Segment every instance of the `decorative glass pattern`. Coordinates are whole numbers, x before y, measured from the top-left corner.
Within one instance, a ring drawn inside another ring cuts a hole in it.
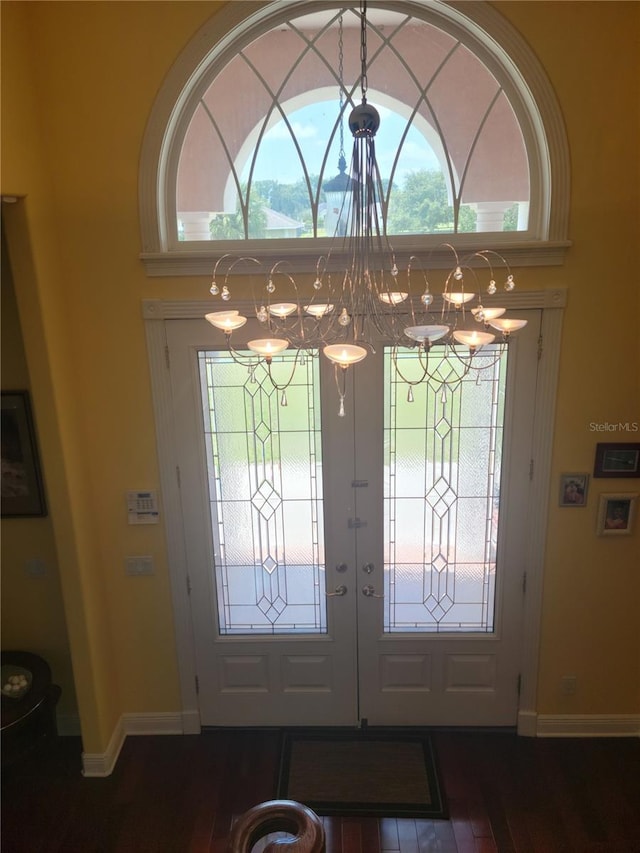
[[[407,402],[407,385],[398,378],[391,359],[398,359],[404,377],[417,378],[423,373],[414,350],[385,351],[384,472],[384,573],[385,577],[384,628],[385,632],[493,632],[499,499],[507,353],[497,360],[497,345],[479,351],[474,357],[490,366],[464,375],[463,365],[443,347],[433,346],[429,357],[450,380],[445,391],[424,383],[412,388],[414,402]]]
[[[335,177],[341,150],[351,151],[352,139],[346,122],[353,107],[360,102],[360,20],[358,7],[318,8],[319,4],[299,5],[290,19],[257,35],[239,35],[226,63],[203,70],[203,83],[182,142],[176,181],[176,221],[182,241],[310,238],[332,236],[336,226],[334,192],[326,193],[325,184]],[[529,162],[520,123],[501,81],[458,36],[429,21],[429,8],[410,16],[390,3],[368,10],[368,100],[381,111],[382,123],[376,138],[377,159],[385,189],[381,213],[389,235],[527,230],[530,194]]]
[[[235,363],[227,353],[210,351],[198,354],[204,417],[219,626],[220,634],[250,634],[326,633],[321,435],[318,358],[307,357],[298,365],[293,382],[287,389],[287,405],[281,405],[281,394],[274,390],[263,366],[253,371]],[[295,356],[286,353],[273,359],[272,372],[279,382],[289,375]]]

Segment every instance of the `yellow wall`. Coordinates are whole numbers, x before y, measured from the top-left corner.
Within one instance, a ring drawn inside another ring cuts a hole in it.
[[[126,489],[159,487],[154,428],[141,304],[144,298],[204,298],[206,279],[147,279],[140,262],[137,185],[140,148],[149,111],[167,70],[200,25],[223,4],[210,2],[2,2],[2,193],[26,197],[19,204],[3,208],[40,438],[86,752],[104,752],[121,713],[177,711],[180,705],[166,550],[161,527],[128,527],[125,509]],[[613,541],[594,536],[598,492],[619,490],[620,481],[592,480],[587,510],[557,508],[557,480],[561,471],[591,471],[597,435],[588,429],[591,422],[639,421],[638,282],[634,269],[638,230],[638,70],[635,44],[639,6],[635,3],[499,3],[499,7],[536,50],[558,95],[567,125],[572,163],[571,249],[563,267],[520,270],[518,284],[529,289],[569,287],[561,363],[546,566],[538,712],[545,713],[638,714],[640,533]],[[157,568],[154,577],[128,578],[123,570],[125,555],[153,554]],[[560,695],[558,680],[564,673],[578,676],[578,691],[572,698]],[[613,332],[601,346],[594,346],[596,334],[615,316]],[[5,578],[3,609],[9,607],[19,587]],[[30,618],[35,626],[43,603],[32,593]],[[626,481],[623,490],[640,487],[640,481]]]
[[[59,720],[69,719],[68,728],[73,728],[77,712],[73,679],[53,527],[51,519],[48,515],[44,517],[3,519],[1,540],[3,605],[1,625],[3,649],[19,649],[40,654],[49,662],[54,680],[63,689],[58,708]],[[6,247],[3,239],[2,254],[1,301],[1,386],[3,391],[29,390],[30,383],[15,295]],[[35,574],[30,572],[31,563],[37,563]],[[34,418],[37,425],[37,412]]]
[[[564,284],[570,289],[565,321],[557,405],[547,550],[538,712],[542,713],[597,714],[640,712],[640,638],[637,615],[640,602],[640,528],[631,539],[594,537],[599,493],[640,491],[640,480],[591,479],[587,510],[558,508],[557,485],[560,472],[592,471],[596,442],[640,439],[640,434],[592,432],[590,424],[640,423],[640,358],[637,322],[640,312],[640,284],[635,273],[640,224],[640,79],[637,46],[640,27],[640,3],[500,3],[497,4],[533,47],[555,89],[565,120],[570,147],[572,187],[569,237],[574,242],[563,268],[536,272],[535,281]],[[579,688],[575,696],[562,696],[558,681],[563,674],[576,674]],[[595,345],[605,322],[611,331],[599,345]]]

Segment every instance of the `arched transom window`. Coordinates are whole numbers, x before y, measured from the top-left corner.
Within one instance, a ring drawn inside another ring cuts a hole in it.
[[[201,34],[179,64],[154,109],[143,151],[141,194],[145,253],[182,252],[208,244],[213,254],[228,244],[274,241],[317,241],[334,236],[339,205],[334,190],[349,163],[352,140],[347,121],[351,109],[360,102],[361,40],[359,7],[321,2],[274,2],[243,18],[241,8],[255,4],[231,4],[231,16],[215,15],[205,39]],[[397,2],[370,3],[367,16],[367,97],[382,116],[376,139],[376,153],[382,181],[381,215],[388,235],[407,244],[443,240],[443,235],[490,234],[495,245],[549,241],[552,216],[552,166],[547,133],[530,86],[507,54],[475,21],[443,3]],[[496,12],[476,2],[491,23]],[[196,56],[207,38],[212,42],[204,56]],[[563,146],[556,144],[556,160],[563,160]],[[564,226],[562,213],[556,215],[560,232]],[[151,187],[153,199],[142,197]]]

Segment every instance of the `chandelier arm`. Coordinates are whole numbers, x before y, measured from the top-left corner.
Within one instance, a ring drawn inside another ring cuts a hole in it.
[[[236,256],[235,260],[231,263],[227,269],[225,276],[225,286],[228,285],[228,280],[234,269],[237,265],[243,262],[250,262],[262,267],[261,262],[257,259],[253,257],[247,256]],[[230,258],[234,256],[229,255]]]
[[[269,380],[274,389],[278,391],[282,391],[288,388],[293,380],[298,363],[302,357],[301,354],[304,350],[297,349],[289,377],[285,383],[278,383],[273,376],[272,369],[272,359],[263,359]]]
[[[467,367],[467,372],[472,368],[479,371],[493,367],[499,362],[504,354],[507,350],[508,343],[502,340],[498,345],[499,353],[491,362],[484,364],[477,368],[473,363],[474,356],[478,355],[481,349],[486,353],[485,347],[480,347],[469,354],[468,358],[461,356],[454,344],[449,344],[449,350],[457,359],[461,363]]]
[[[392,358],[394,369],[402,381],[406,384],[413,387],[423,383],[426,379],[430,382],[435,379],[429,372],[428,359],[430,352],[420,348],[418,358],[422,370],[422,374],[419,379],[409,379],[403,372],[398,362],[397,351],[399,347],[397,345],[393,347]],[[461,359],[458,360],[466,367],[462,376],[457,375],[452,380],[444,379],[437,379],[437,387],[445,386],[451,390],[458,386],[469,371],[472,365],[465,362]],[[440,361],[447,358],[446,353],[440,359]]]
[[[254,370],[262,364],[274,389],[283,391],[281,405],[287,405],[284,390],[291,384],[297,366],[305,351],[315,358],[321,346],[330,347],[324,354],[335,363],[334,376],[340,399],[340,416],[344,415],[346,388],[346,367],[354,353],[349,344],[359,345],[359,357],[375,352],[374,341],[382,340],[392,347],[392,363],[398,377],[410,387],[424,382],[442,389],[444,406],[447,390],[455,389],[470,371],[494,367],[505,352],[509,334],[526,324],[526,320],[496,320],[494,327],[503,330],[502,343],[494,343],[495,335],[466,329],[467,306],[478,293],[479,306],[471,310],[478,322],[497,318],[507,309],[482,306],[479,270],[490,275],[488,294],[496,293],[495,270],[500,263],[508,270],[504,290],[511,291],[516,286],[505,258],[491,249],[480,249],[461,258],[453,244],[443,241],[429,251],[425,266],[415,254],[410,256],[406,268],[406,285],[400,285],[395,254],[387,234],[388,202],[376,156],[375,136],[381,122],[377,109],[368,103],[367,0],[360,0],[360,77],[346,93],[343,80],[343,9],[335,19],[338,23],[339,125],[333,125],[329,143],[338,130],[340,143],[339,174],[324,191],[343,195],[331,203],[337,216],[334,235],[327,251],[317,259],[312,293],[304,298],[286,259],[271,263],[265,293],[258,294],[250,272],[256,318],[275,339],[249,341],[259,357],[235,350],[230,339],[231,331],[247,322],[237,311],[212,312],[206,319],[226,333],[227,349],[234,360]],[[225,254],[215,262],[210,293],[229,302],[229,278],[241,262],[266,268],[258,259]],[[434,299],[429,282],[429,268],[435,250],[450,252],[454,262],[443,283],[441,312],[431,309]],[[345,95],[351,103],[359,83],[363,102],[352,109],[348,122],[353,138],[350,175],[345,174],[343,127]],[[288,346],[297,350],[295,358],[283,362],[292,369],[286,382],[278,382],[272,364],[274,355]],[[283,276],[289,301],[276,302],[274,278]],[[415,352],[409,377],[404,374],[400,349]],[[421,294],[413,293],[412,270],[418,266],[424,287]],[[478,356],[483,341],[493,343],[488,358]],[[221,295],[215,276],[226,269]],[[438,340],[444,348],[438,357],[431,347]],[[465,273],[473,284],[473,294],[465,284]],[[340,269],[332,283],[331,270]],[[339,266],[332,258],[341,254]],[[456,199],[456,220],[460,199]]]
[[[403,382],[404,382],[408,385],[415,386],[422,383],[426,377],[428,372],[428,354],[423,351],[421,352],[422,347],[418,349],[418,357],[420,365],[423,371],[419,379],[416,380],[408,379],[402,371],[398,362],[398,345],[394,345],[392,349],[392,361],[396,372]],[[423,362],[423,355],[426,354],[427,358],[426,362]]]
[[[259,366],[263,359],[262,359],[254,354],[245,354],[236,349],[231,342],[231,333],[225,333],[225,339],[227,350],[235,363],[254,369]]]

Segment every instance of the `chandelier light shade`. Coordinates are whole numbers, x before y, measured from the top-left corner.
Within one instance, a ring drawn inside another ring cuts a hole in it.
[[[248,321],[237,311],[222,310],[206,314],[207,321],[224,332],[227,347],[233,358],[254,369],[263,362],[275,387],[283,391],[282,404],[286,405],[285,389],[292,380],[298,358],[322,354],[334,364],[340,401],[339,415],[344,414],[345,372],[381,345],[394,347],[393,364],[401,379],[409,386],[408,401],[413,400],[412,386],[427,381],[441,385],[461,381],[459,376],[491,366],[502,355],[511,334],[526,326],[526,320],[505,318],[506,307],[482,306],[482,293],[496,294],[499,279],[507,297],[516,284],[505,258],[490,249],[482,249],[462,258],[450,243],[440,244],[451,253],[452,264],[438,293],[438,306],[429,281],[429,260],[412,255],[399,267],[384,226],[382,185],[375,152],[375,137],[381,123],[377,109],[367,102],[366,2],[361,3],[361,103],[352,110],[348,123],[353,139],[350,174],[346,177],[342,153],[339,162],[340,174],[324,188],[334,199],[341,198],[337,223],[329,251],[318,259],[311,294],[302,295],[285,259],[272,264],[262,290],[254,296],[255,316],[264,330],[264,337],[248,342],[242,350],[235,350],[231,335]],[[263,266],[258,259],[224,255],[215,264],[210,293],[224,302],[231,300],[230,277],[238,265],[245,270],[247,263]],[[279,385],[271,373],[272,358],[288,348],[297,352],[293,370],[285,383]],[[434,369],[428,355],[434,344],[462,367],[448,379]],[[421,368],[409,378],[401,374],[397,352],[401,349],[414,349]],[[475,359],[478,350],[492,345],[492,358]],[[276,301],[280,283],[287,299],[294,293],[296,301]],[[340,270],[336,271],[335,256],[341,260]]]

